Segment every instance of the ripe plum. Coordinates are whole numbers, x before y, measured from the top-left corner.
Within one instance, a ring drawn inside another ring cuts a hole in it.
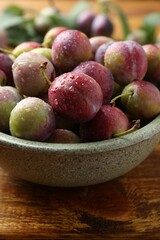
[[[96,114],[102,105],[103,97],[102,91],[100,86],[94,79],[87,75],[83,73],[77,72],[69,72],[61,75],[54,80],[51,85],[48,92],[49,102],[53,108],[55,112],[56,112],[61,116],[77,123],[91,120]]]
[[[81,31],[85,33],[86,35],[90,37],[91,33],[91,25],[96,15],[92,10],[88,9],[87,9],[83,11],[78,15],[76,23],[77,24],[77,28]]]
[[[153,84],[149,82],[141,80],[136,80],[125,86],[122,92],[122,94],[123,94],[121,98],[122,104],[124,107],[126,111],[131,117],[133,119],[139,119],[144,122],[152,120],[155,117],[160,113],[160,92],[158,88]]]
[[[47,32],[44,37],[42,45],[45,47],[50,48],[52,47],[52,44],[57,35],[62,32],[68,29],[67,27],[59,26],[55,27],[54,27],[47,31]]]
[[[80,63],[78,66],[73,69],[73,72],[82,72],[88,75],[97,81],[100,86],[102,90],[103,96],[103,104],[109,103],[110,102],[113,91],[114,84],[113,79],[113,75],[112,77],[111,71],[102,65],[94,61],[87,61]]]
[[[89,38],[89,40],[91,44],[92,48],[93,58],[94,58],[96,52],[100,45],[101,45],[108,42],[113,41],[111,38],[104,36],[96,36]]]
[[[94,60],[99,63],[103,65],[104,65],[104,56],[107,49],[114,41],[112,39],[111,41],[103,43],[103,44],[98,47],[95,53],[95,57]]]
[[[148,66],[146,74],[144,78],[144,79],[149,81],[153,83],[156,83],[160,82],[160,48],[153,44],[147,44],[142,46],[146,54],[148,62]]]
[[[13,80],[12,67],[13,61],[9,55],[4,53],[0,53],[0,70],[1,70],[6,74],[7,78],[7,84],[9,85],[13,85]]]
[[[23,42],[18,45],[13,49],[12,54],[16,57],[23,53],[23,52],[27,52],[32,50],[33,49],[38,48],[42,45],[40,43],[31,41],[27,41],[29,42]]]
[[[118,134],[128,130],[130,125],[127,117],[123,111],[116,107],[108,105],[103,105],[100,109],[96,115],[91,121],[84,123],[83,122],[80,126],[80,138],[81,138],[83,142],[88,142],[106,140],[111,138],[115,135],[113,134]]]
[[[85,34],[80,31],[76,30],[68,30],[64,31],[59,34],[58,35],[53,42],[52,47],[52,59],[55,66],[65,71],[69,71],[73,69],[78,64],[83,61],[89,60],[92,56],[92,48],[88,38]]]
[[[113,24],[109,16],[105,14],[101,13],[103,14],[97,14],[93,20],[91,26],[91,36],[105,36],[110,37],[112,35],[114,28]]]
[[[22,101],[22,97],[19,93],[16,88],[9,86],[0,86],[0,131],[3,132],[8,132],[9,130],[9,122],[10,114],[12,110],[21,99]]]
[[[14,81],[16,88],[23,94],[27,96],[31,96],[35,97],[45,93],[48,90],[49,86],[48,82],[47,82],[42,73],[40,70],[41,65],[45,63],[46,63],[46,67],[45,71],[48,78],[52,82],[55,77],[55,70],[53,64],[45,57],[40,54],[36,53],[29,51],[31,52],[27,52],[23,53],[16,58],[14,62],[12,67],[13,71]]]
[[[105,53],[104,60],[105,66],[110,69],[116,82],[121,85],[126,85],[134,80],[142,80],[146,73],[147,69],[147,57],[144,50],[141,45],[133,41],[120,41],[112,43],[107,49]]]
[[[55,118],[54,113],[50,105],[45,102],[42,100],[36,97],[27,97],[20,101],[14,108],[11,113],[10,117],[10,121],[9,123],[11,135],[17,137],[30,140],[39,141],[45,141],[51,134],[54,131],[55,127]]]

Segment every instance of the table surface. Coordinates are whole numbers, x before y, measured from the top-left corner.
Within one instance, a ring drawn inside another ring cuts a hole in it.
[[[160,145],[158,145],[146,160],[133,170],[121,177],[112,181],[89,187],[67,189],[61,188],[52,188],[29,183],[13,178],[0,168],[0,239],[71,239],[140,239],[140,237],[144,239],[160,239]],[[135,5],[135,1],[121,1],[120,3],[126,13],[130,16],[129,20],[132,27],[137,27],[141,18],[143,13],[148,13],[153,10],[160,8],[158,1],[145,1],[145,7],[144,9],[144,0]],[[54,1],[61,6],[64,11],[72,5],[74,1],[62,1]],[[38,8],[45,7],[44,1],[39,1]],[[10,0],[1,2],[1,5],[12,2]],[[30,1],[23,1],[24,5],[30,5]],[[122,30],[118,27],[117,35]],[[135,19],[135,12],[137,17]]]

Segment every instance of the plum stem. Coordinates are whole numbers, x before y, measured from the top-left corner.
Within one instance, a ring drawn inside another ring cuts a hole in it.
[[[110,103],[111,106],[115,106],[115,101],[120,98],[124,96],[132,95],[133,93],[133,91],[129,91],[128,93],[123,93],[113,98],[110,102]]]
[[[48,77],[45,71],[46,69],[46,67],[48,63],[46,62],[45,62],[41,64],[40,67],[41,72],[44,78],[49,85],[51,85],[51,82]]]
[[[133,126],[129,129],[125,131],[123,131],[119,133],[114,134],[113,137],[119,137],[132,132],[140,128],[140,120],[138,119],[139,120],[135,120],[135,122]]]
[[[9,54],[16,58],[17,56],[10,50],[2,48],[0,48],[0,52],[7,54]]]

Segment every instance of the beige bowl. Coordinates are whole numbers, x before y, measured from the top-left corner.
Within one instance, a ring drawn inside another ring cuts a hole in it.
[[[19,139],[2,133],[0,133],[0,166],[12,175],[25,180],[32,182],[50,186],[69,187],[82,186],[86,186],[101,183],[115,178],[124,174],[134,168],[145,159],[153,150],[160,140],[160,116],[154,119],[154,120],[144,127],[134,132],[115,139],[108,140],[91,143],[67,144],[59,144],[36,142]]]

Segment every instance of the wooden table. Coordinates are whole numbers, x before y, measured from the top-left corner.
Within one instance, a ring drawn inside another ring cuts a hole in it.
[[[159,144],[148,158],[136,168],[125,175],[115,180],[97,185],[88,187],[67,189],[61,188],[54,188],[37,185],[18,180],[11,177],[1,169],[0,172],[0,239],[12,239],[16,240],[21,239],[88,239],[141,239],[160,239],[160,146]]]
[[[114,239],[151,239],[160,239],[160,144],[145,161],[127,174],[115,180],[94,186],[82,188],[65,189],[61,188],[53,188],[31,184],[11,177],[0,168],[0,239],[12,239],[16,240],[31,239]],[[160,9],[160,5],[158,1],[120,1],[119,3],[123,10],[129,17],[129,22],[132,28],[138,27],[143,14],[151,11]],[[75,1],[64,1],[55,1],[60,9],[67,11]],[[46,5],[45,1],[33,1],[31,7],[41,8]],[[121,31],[118,20],[115,18],[116,29],[115,34],[120,35]],[[14,2],[9,0],[0,2],[2,8],[7,4]],[[31,1],[23,1],[23,6],[31,6]],[[17,2],[22,4],[22,0]]]

